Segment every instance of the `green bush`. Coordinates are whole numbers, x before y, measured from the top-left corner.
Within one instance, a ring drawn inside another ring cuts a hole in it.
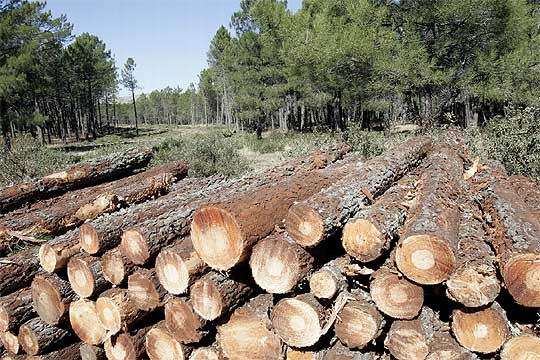
[[[26,181],[30,179],[44,176],[55,172],[79,161],[81,159],[65,152],[48,148],[42,145],[35,139],[28,135],[18,136],[12,140],[12,147],[11,151],[0,150],[0,186]]]
[[[353,149],[355,151],[359,152],[368,158],[380,155],[385,151],[389,144],[387,140],[382,132],[370,131],[363,130],[358,127],[352,126],[345,132],[344,137],[347,142]]]
[[[240,155],[237,150],[236,144],[232,138],[225,137],[219,133],[212,133],[208,134],[199,134],[189,138],[174,139],[170,138],[164,140],[158,145],[154,147],[155,157],[154,162],[158,164],[178,160],[185,160],[189,165],[190,176],[198,177],[219,174],[229,177],[241,175],[249,169],[247,162]]]

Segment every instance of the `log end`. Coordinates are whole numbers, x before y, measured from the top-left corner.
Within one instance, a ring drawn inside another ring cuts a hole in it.
[[[378,336],[381,327],[383,319],[381,315],[373,305],[368,304],[358,301],[353,301],[346,304],[343,309],[339,312],[337,321],[335,325],[335,332],[340,341],[348,347],[353,348],[362,349]]]
[[[220,360],[222,359],[219,353],[216,349],[210,348],[199,348],[192,352],[192,353],[189,358],[189,360]]]
[[[9,330],[10,324],[10,316],[8,311],[4,304],[0,304],[0,332],[4,332]]]
[[[389,270],[381,269],[374,274],[372,282],[370,284],[370,294],[378,309],[388,316],[398,319],[412,319],[418,315],[422,307],[424,299],[424,293],[423,288],[411,282],[399,275]]]
[[[102,343],[105,339],[107,335],[107,329],[102,325],[97,312],[95,303],[89,300],[81,299],[72,303],[71,303],[69,311],[70,322],[73,330],[78,337],[84,342],[91,345],[97,345]]]
[[[31,355],[35,355],[39,353],[39,342],[37,337],[33,330],[29,327],[24,324],[19,328],[18,340],[20,345],[27,354]]]
[[[95,304],[95,308],[100,321],[103,326],[112,333],[115,334],[121,330],[122,326],[122,315],[117,303],[107,296],[102,297],[98,298]]]
[[[58,323],[67,310],[57,287],[49,281],[46,277],[40,276],[36,276],[31,284],[33,306],[40,318],[47,323],[53,325]]]
[[[322,217],[317,211],[310,207],[302,204],[295,204],[290,208],[285,221],[285,227],[290,237],[303,247],[311,247],[315,246],[322,241],[324,234],[324,223]]]
[[[283,341],[290,346],[299,347],[305,347],[313,345],[318,341],[322,333],[322,327],[320,319],[320,315],[316,309],[310,304],[296,298],[288,298],[280,301],[274,308],[272,312],[272,323],[276,332]]]
[[[128,290],[130,298],[132,299],[138,309],[145,311],[150,311],[161,305],[161,297],[154,283],[145,273],[138,271],[128,277]]]
[[[446,283],[448,296],[453,300],[462,304],[467,307],[479,307],[487,305],[493,302],[500,292],[500,284],[495,272],[486,273],[472,268],[467,268],[462,271],[454,272]]]
[[[100,360],[105,358],[104,350],[102,348],[90,345],[83,343],[81,343],[80,348],[80,354],[81,360]]]
[[[223,303],[221,294],[213,281],[202,279],[193,284],[190,290],[190,296],[194,311],[204,319],[212,321],[218,318],[222,314],[223,308]]]
[[[161,284],[170,294],[178,295],[186,292],[189,282],[189,274],[188,269],[184,261],[180,255],[172,251],[164,250],[157,256],[155,264],[156,273]]]
[[[90,297],[93,294],[95,285],[95,279],[93,274],[91,270],[86,262],[79,258],[72,258],[68,263],[67,270],[68,278],[72,288],[75,293],[81,297],[84,298]]]
[[[98,233],[95,229],[91,224],[86,223],[81,225],[80,229],[79,238],[79,242],[82,249],[87,253],[92,255],[97,254],[100,250],[100,245]]]
[[[385,345],[392,356],[399,360],[423,360],[429,355],[429,347],[428,340],[421,331],[403,321],[399,321],[393,323],[385,340]]]
[[[130,336],[126,332],[118,335],[107,338],[104,343],[104,348],[107,359],[112,360],[137,360],[137,352]]]
[[[4,347],[9,353],[14,354],[18,354],[20,350],[20,345],[18,337],[16,336],[11,332],[4,332],[0,333],[0,340]]]
[[[369,262],[378,258],[383,252],[386,241],[385,236],[379,231],[375,225],[368,220],[364,219],[359,219],[347,223],[343,229],[342,242],[344,248],[347,253],[356,259],[361,262]]]
[[[167,328],[176,339],[182,343],[186,344],[199,342],[204,334],[200,330],[203,324],[201,323],[200,319],[194,312],[192,306],[182,299],[171,297],[165,305],[165,323]]]
[[[41,266],[45,271],[49,273],[53,273],[62,266],[59,263],[59,259],[55,250],[50,244],[41,244],[39,251],[39,261]]]
[[[125,272],[124,261],[122,257],[119,253],[113,251],[109,251],[102,256],[102,269],[103,277],[109,282],[114,285],[118,285],[121,284],[125,277]]]
[[[135,264],[141,265],[146,263],[150,256],[146,239],[137,229],[130,229],[125,231],[124,231],[121,237],[121,244],[120,244],[122,251],[129,260]]]
[[[433,285],[441,283],[450,277],[455,265],[455,257],[452,249],[443,241],[431,235],[415,235],[405,238],[398,246],[396,252],[396,265],[403,274],[410,279],[418,283],[425,285]]]
[[[468,350],[485,354],[493,353],[500,349],[509,336],[510,332],[507,320],[503,313],[497,308],[491,307],[486,309],[478,311],[469,311],[455,310],[453,314],[452,326],[452,330],[459,343]]]
[[[332,273],[333,272],[323,269],[316,272],[311,276],[309,281],[310,291],[314,296],[320,299],[332,299],[336,294],[338,290],[338,281]]]
[[[523,335],[512,338],[506,342],[500,354],[500,360],[521,360],[540,359],[540,338],[535,336],[529,335]]]
[[[502,273],[505,285],[511,295],[518,304],[529,307],[540,307],[540,255],[530,254],[522,254],[513,257],[505,264]]]
[[[242,258],[244,254],[244,239],[240,228],[233,215],[225,210],[215,206],[209,206],[200,208],[194,215],[191,226],[191,237],[194,248],[203,261],[211,267],[218,270],[228,270],[237,264]]]
[[[153,328],[146,335],[145,345],[147,354],[150,360],[166,360],[170,359],[185,360],[185,355],[183,349],[180,343],[171,336],[168,331],[158,328]]]
[[[250,266],[254,280],[257,284],[268,293],[277,294],[283,294],[291,291],[300,279],[302,271],[300,265],[300,260],[297,253],[292,247],[299,246],[290,243],[280,238],[275,239],[266,239],[258,243],[253,249],[250,260]]]

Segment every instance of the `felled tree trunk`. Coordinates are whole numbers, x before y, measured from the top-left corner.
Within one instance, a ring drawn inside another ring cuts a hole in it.
[[[161,360],[174,359],[183,360],[188,358],[184,348],[173,336],[168,330],[163,321],[152,327],[146,335],[146,352],[150,360]]]
[[[20,352],[21,348],[18,338],[13,332],[1,332],[0,335],[0,341],[9,354],[17,354]]]
[[[79,347],[81,360],[104,360],[106,359],[105,350],[99,347],[90,345],[83,343],[81,343]]]
[[[30,357],[27,358],[27,360],[59,360],[74,359],[78,358],[79,352],[79,344],[75,343],[58,350],[53,351],[49,353]]]
[[[130,325],[142,319],[148,312],[138,308],[127,290],[116,288],[105,292],[97,299],[95,308],[101,323],[111,334],[115,334],[121,331],[127,331]]]
[[[43,272],[40,266],[37,248],[31,248],[22,251],[12,256],[5,258],[0,263],[0,295],[7,295],[15,291],[23,288],[29,286],[35,276]]]
[[[164,307],[165,319],[166,326],[169,331],[176,340],[183,344],[198,343],[206,333],[203,329],[207,321],[199,316],[194,310],[191,304],[182,298],[170,297]]]
[[[70,331],[63,328],[48,324],[43,321],[39,318],[34,318],[21,326],[19,330],[18,338],[21,346],[27,354],[32,355],[42,354],[47,352],[62,343],[67,341],[73,337],[73,333]]]
[[[94,302],[86,299],[81,299],[71,303],[69,311],[70,323],[75,334],[85,343],[89,345],[97,345],[102,343],[108,335],[107,329],[103,324],[99,316]]]
[[[132,173],[136,170],[144,167],[148,164],[152,157],[152,153],[150,149],[146,148],[140,149],[130,149],[122,153],[118,153],[106,156],[102,158],[76,165],[66,170],[46,176],[40,179],[27,183],[19,184],[0,189],[0,212],[6,212],[27,203],[31,203],[40,199],[46,199],[66,192],[70,190],[79,188],[123,177]]]
[[[354,160],[352,164],[337,164],[323,169],[295,175],[288,179],[275,184],[240,193],[223,202],[201,207],[193,216],[193,220],[191,224],[191,238],[195,249],[201,258],[211,267],[217,270],[228,270],[247,258],[253,245],[271,233],[275,226],[281,222],[294,202],[303,200],[335,182],[347,174],[347,169],[359,166]]]
[[[71,302],[75,300],[77,296],[71,288],[69,281],[65,280],[54,274],[42,275],[36,276],[31,286],[33,306],[40,318],[48,324],[55,325],[63,321],[69,309]]]
[[[101,258],[103,278],[109,282],[114,285],[120,285],[136,268],[135,264],[132,263],[126,256],[122,254],[119,246],[117,248],[107,251]]]
[[[194,349],[189,358],[189,360],[223,360],[223,358],[221,352],[218,347],[214,345],[214,346],[205,347],[201,348]]]
[[[347,279],[345,275],[345,269],[350,263],[350,259],[347,255],[333,260],[325,264],[311,275],[309,279],[310,292],[317,298],[322,299],[333,299],[339,293],[345,290],[347,286]]]
[[[151,311],[158,307],[162,306],[167,292],[160,283],[154,269],[146,269],[140,268],[128,277],[128,290],[130,298],[132,299],[136,307],[144,311]]]
[[[429,167],[421,176],[416,199],[413,206],[409,210],[407,219],[396,250],[396,264],[400,271],[411,280],[421,284],[438,284],[448,279],[455,267],[456,258],[455,253],[458,247],[460,211],[459,206],[460,184],[463,174],[463,161],[455,150],[442,146],[432,151],[426,160]]]
[[[281,359],[283,355],[282,343],[278,335],[274,332],[268,313],[273,306],[272,295],[265,294],[256,297],[233,313],[228,322],[218,327],[218,343],[223,352],[224,357],[232,359],[243,359],[248,358],[254,360]]]
[[[340,230],[347,221],[376,198],[383,194],[391,185],[411,169],[415,167],[425,155],[431,145],[431,139],[423,137],[412,139],[397,147],[386,156],[382,156],[369,160],[357,171],[307,199],[292,206],[287,215],[285,223],[288,234],[298,243],[305,247],[313,247]]]
[[[81,224],[85,221],[92,220],[103,214],[116,211],[120,208],[139,203],[159,196],[169,191],[175,181],[187,176],[187,166],[182,162],[176,162],[148,170],[119,180],[89,188],[82,189],[66,193],[62,196],[37,203],[28,209],[22,209],[9,215],[0,225],[28,236],[59,235]]]
[[[391,247],[392,241],[397,238],[399,231],[405,220],[407,209],[411,200],[415,195],[415,187],[418,176],[411,174],[401,179],[393,186],[384,193],[374,204],[358,213],[350,220],[346,224],[343,229],[342,244],[347,253],[360,262],[369,262],[378,258]]]
[[[20,325],[34,317],[36,313],[33,307],[32,300],[32,293],[30,288],[25,288],[0,298],[0,332],[13,331],[19,328]]]
[[[74,292],[82,298],[87,298],[98,294],[110,287],[110,283],[105,280],[102,273],[102,264],[100,258],[86,255],[80,255],[82,256],[73,257],[69,262],[67,268],[68,279]]]
[[[500,354],[500,360],[523,360],[532,359],[540,357],[540,338],[530,335],[521,335],[512,338],[506,342]]]
[[[123,333],[109,337],[104,341],[104,347],[106,355],[109,360],[137,360],[142,358],[145,353],[145,343],[146,337],[151,328],[150,326],[138,330],[135,334],[131,335],[128,333]]]

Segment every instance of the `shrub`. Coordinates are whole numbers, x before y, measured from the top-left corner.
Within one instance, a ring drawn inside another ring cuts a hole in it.
[[[363,130],[356,126],[352,126],[345,132],[344,137],[348,144],[352,146],[353,150],[359,152],[368,158],[380,155],[385,151],[389,144],[387,140],[382,132]]]

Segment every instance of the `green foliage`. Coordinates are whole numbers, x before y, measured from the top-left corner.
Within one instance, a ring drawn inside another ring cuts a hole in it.
[[[353,150],[359,152],[368,158],[380,155],[388,148],[389,144],[387,139],[382,132],[366,131],[358,127],[352,127],[347,130],[345,135],[348,144],[352,146]]]
[[[0,151],[0,185],[4,186],[9,184],[16,183],[47,175],[55,172],[79,161],[79,158],[57,150],[47,148],[30,136],[21,136],[14,139],[12,146],[12,151]]]
[[[213,132],[206,134],[199,134],[192,137],[177,139],[169,138],[164,140],[158,145],[154,147],[155,157],[154,162],[158,164],[176,160],[185,160],[189,165],[189,174],[194,177],[207,176],[218,174],[228,177],[239,176],[249,169],[247,162],[239,154],[234,139],[225,137],[218,132]]]

